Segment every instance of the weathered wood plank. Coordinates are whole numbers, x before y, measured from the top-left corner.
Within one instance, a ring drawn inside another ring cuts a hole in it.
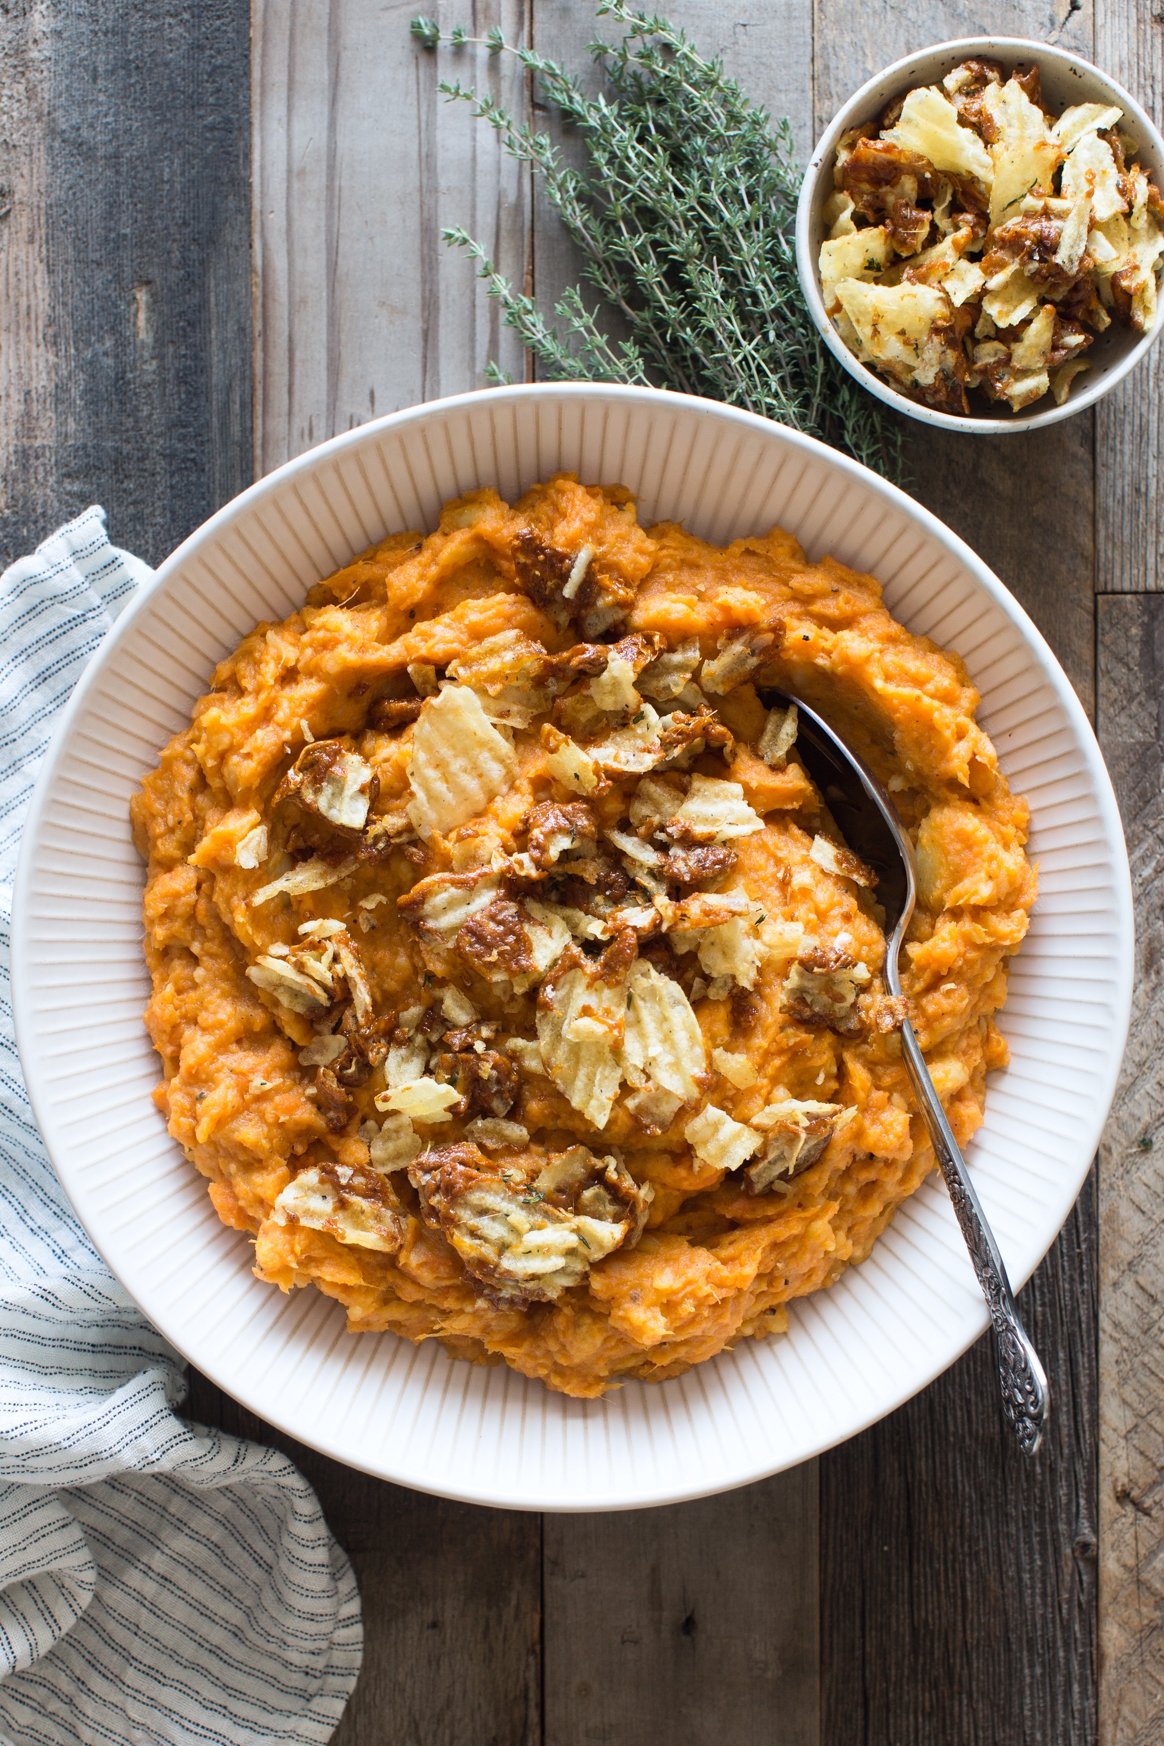
[[[1094,714],[1094,602],[1091,583],[1096,571],[1094,434],[1091,415],[1086,413],[1049,429],[1020,436],[972,438],[906,421],[906,454],[915,496],[956,532],[990,565],[1035,621],[1070,678],[1089,716]]]
[[[352,1559],[363,1603],[365,1654],[360,1679],[332,1746],[522,1746],[540,1746],[540,1522],[537,1516],[457,1504],[392,1486],[331,1461],[269,1427],[194,1373],[187,1414],[286,1451],[315,1489],[330,1526]]]
[[[4,563],[95,500],[107,505],[113,537],[155,563],[250,478],[250,258],[248,8],[244,0],[212,0],[180,7],[149,0],[134,8],[77,8],[59,0],[8,7],[4,13],[0,159],[5,340],[0,352],[0,546]]]
[[[553,1516],[545,1518],[545,1746],[573,1746],[580,1741],[602,1741],[607,1746],[639,1746],[654,1740],[686,1746],[819,1746],[817,1616],[817,1463],[808,1464],[732,1494],[667,1509],[615,1515]]]
[[[1054,1410],[1047,1445],[1033,1463],[1022,1457],[998,1410],[994,1351],[984,1340],[906,1408],[821,1460],[821,1514],[823,1738],[834,1746],[1089,1746],[1095,1737],[1094,1633],[1096,1522],[1094,1455],[1095,1343],[1085,1332],[1095,1318],[1094,1182],[1090,1179],[1053,1252],[1021,1297],[1021,1313],[1049,1369]]]
[[[1164,354],[1158,342],[1150,356],[1096,408],[1098,586],[1102,591],[1127,592],[1164,589],[1164,506],[1161,501],[1160,477],[1164,459]],[[1164,11],[1159,5],[1125,0],[1097,8],[1095,32],[1096,63],[1124,84],[1159,125],[1164,117]]]
[[[677,1746],[755,1746],[759,1742],[812,1746],[819,1740],[816,1463],[763,1484],[703,1502],[624,1516],[545,1518],[545,1746],[598,1738],[615,1746],[663,1738]],[[804,0],[736,0],[720,9],[700,0],[672,0],[660,10],[690,33],[703,53],[720,55],[755,100],[792,119],[799,147],[810,145],[811,19]],[[598,87],[586,44],[613,29],[579,0],[539,0],[533,15],[533,46]],[[545,314],[580,273],[577,253],[539,187],[534,190],[534,293]],[[581,161],[579,142],[542,109],[536,117],[571,161]]]
[[[479,386],[489,358],[521,368],[515,344],[475,285],[472,265],[441,242],[441,225],[462,223],[485,243],[504,270],[524,277],[528,229],[528,178],[506,160],[466,106],[445,103],[437,79],[458,75],[510,104],[521,102],[524,84],[511,59],[492,60],[473,48],[437,59],[409,39],[408,20],[420,8],[365,0],[330,0],[322,5],[255,0],[253,35],[256,469],[260,474],[333,434],[397,407]],[[455,1741],[531,1746],[540,1738],[540,1520],[535,1516],[460,1506],[383,1484],[297,1447],[204,1388],[194,1400],[218,1421],[289,1449],[316,1489],[334,1531],[353,1559],[363,1598],[366,1648],[360,1683],[336,1738],[336,1746],[444,1746]],[[481,1],[435,8],[443,24],[467,23],[477,36],[496,23],[520,41],[525,29],[524,0]]]
[[[1072,0],[1065,6],[1062,0],[921,0],[905,9],[892,0],[862,0],[841,10],[827,0],[813,0],[815,21],[814,99],[818,134],[858,86],[896,60],[932,44],[990,34],[1050,42],[1091,59],[1095,26],[1093,0]]]
[[[480,386],[488,359],[521,372],[520,348],[500,323],[496,305],[477,294],[472,263],[441,242],[441,226],[462,223],[488,248],[501,269],[524,281],[528,233],[528,175],[503,155],[488,129],[473,121],[468,105],[449,105],[436,88],[441,78],[458,76],[513,108],[523,100],[524,76],[513,56],[490,57],[473,47],[438,57],[411,41],[407,26],[418,6],[369,0],[254,0],[253,65],[256,307],[256,468],[260,475],[321,440],[396,408]],[[444,0],[431,10],[445,26],[467,23],[476,36],[499,24],[510,40],[525,40],[526,0]]]
[[[45,227],[48,20],[40,7],[27,6],[7,15],[0,41],[3,75],[0,81],[0,267],[3,273],[3,344],[0,348],[0,528],[0,563],[6,564],[50,529],[54,366],[46,330],[50,284]]]
[[[1164,1310],[1164,1227],[1159,1216],[1164,1179],[1164,1075],[1161,1046],[1161,928],[1164,921],[1164,718],[1164,601],[1147,595],[1099,597],[1099,733],[1119,798],[1136,892],[1136,972],[1131,1037],[1116,1105],[1100,1151],[1100,1746],[1153,1746],[1164,1737],[1164,1376],[1161,1363],[1161,1329]]]
[[[974,1746],[1089,1742],[1095,1731],[1095,1223],[1093,1195],[1088,1190],[1022,1302],[1052,1380],[1055,1418],[1049,1447],[1034,1466],[1024,1467],[1000,1422],[989,1339],[898,1414],[821,1460],[823,1729],[830,1746],[927,1746],[938,1740]],[[970,439],[933,431],[906,420],[907,451],[917,496],[982,554],[1040,624],[1089,710],[1094,702],[1094,476],[1092,420],[1084,414],[1034,438]],[[904,11],[884,0],[863,0],[842,12],[816,0],[815,65],[816,122],[819,130],[856,87],[888,62],[932,42],[989,32],[1058,42],[1091,56],[1093,23],[1089,6],[1067,12],[1051,0],[973,6],[942,1]]]
[[[812,59],[812,20],[809,0],[732,0],[725,6],[709,6],[706,0],[670,0],[658,9],[676,26],[686,30],[703,55],[722,57],[727,72],[740,80],[750,97],[776,117],[789,118],[798,150],[805,156],[812,145],[811,77]],[[601,77],[586,47],[596,37],[610,42],[617,35],[609,20],[597,20],[590,0],[538,0],[533,12],[533,46],[580,78],[584,88],[592,93],[601,87]],[[533,192],[533,243],[534,295],[547,319],[564,290],[580,281],[582,258],[551,208],[538,181]],[[567,161],[581,167],[586,157],[574,132],[561,126],[552,112],[535,106],[536,123],[552,138]]]

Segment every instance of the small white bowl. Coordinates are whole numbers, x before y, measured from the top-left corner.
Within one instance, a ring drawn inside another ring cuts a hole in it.
[[[820,289],[819,252],[826,235],[822,208],[833,189],[832,172],[837,143],[848,129],[877,118],[891,99],[917,86],[938,83],[951,69],[970,57],[998,59],[1006,72],[1035,61],[1041,69],[1043,94],[1050,107],[1058,112],[1074,103],[1096,101],[1118,105],[1124,112],[1123,124],[1138,143],[1137,161],[1159,187],[1164,169],[1164,139],[1144,110],[1124,88],[1091,64],[1059,48],[1026,39],[969,38],[932,46],[894,63],[861,87],[836,115],[817,144],[804,177],[797,210],[796,251],[798,274],[813,319],[830,350],[857,381],[888,405],[927,424],[980,434],[1013,433],[1054,424],[1091,406],[1114,387],[1148,351],[1164,329],[1164,312],[1146,336],[1114,323],[1086,352],[1092,369],[1076,380],[1066,403],[1003,416],[984,408],[968,417],[943,412],[915,402],[857,359],[844,343],[826,313]]]

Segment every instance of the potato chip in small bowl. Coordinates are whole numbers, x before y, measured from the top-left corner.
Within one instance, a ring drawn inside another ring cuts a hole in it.
[[[1081,411],[1111,389],[1152,346],[1164,322],[1160,280],[1164,267],[1164,140],[1130,94],[1093,66],[1056,47],[1017,39],[966,39],[932,47],[893,64],[855,94],[827,128],[806,171],[797,218],[797,265],[810,310],[828,346],[852,374],[883,401],[925,422],[983,433],[1032,429]]]

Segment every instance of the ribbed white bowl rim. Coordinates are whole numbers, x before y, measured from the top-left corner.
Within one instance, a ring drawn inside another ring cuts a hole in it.
[[[260,617],[283,618],[314,582],[391,529],[433,526],[441,501],[487,483],[507,497],[561,467],[635,490],[644,522],[672,516],[715,542],[784,525],[814,558],[828,553],[878,576],[899,619],[961,653],[983,698],[980,715],[1012,784],[1030,797],[1042,892],[1002,1020],[1013,1064],[992,1078],[985,1123],[969,1152],[975,1179],[1017,1289],[1030,1275],[1064,1222],[1089,1167],[1116,1084],[1131,1006],[1131,886],[1116,802],[1095,738],[1072,688],[1027,615],[968,546],[903,493],[826,447],[745,411],[643,388],[545,384],[484,391],[402,411],[351,431],[289,463],[226,506],[172,554],[94,659],[62,718],[32,802],[17,879],[13,963],[18,1042],[36,1117],[63,1185],[96,1246],[148,1317],[196,1367],[263,1418],[323,1453],[398,1483],[460,1499],[508,1507],[572,1511],[623,1509],[708,1495],[789,1467],[856,1433],[923,1388],[983,1332],[988,1321],[944,1191],[935,1177],[903,1207],[866,1262],[829,1290],[793,1304],[790,1335],[742,1345],[664,1385],[627,1384],[602,1402],[573,1402],[507,1370],[452,1363],[434,1342],[417,1348],[390,1336],[348,1336],[340,1308],[312,1290],[285,1296],[253,1279],[249,1244],[217,1221],[201,1180],[169,1137],[149,1095],[159,1071],[140,1021],[149,988],[141,957],[140,870],[125,811],[136,784],[207,685],[212,667]]]

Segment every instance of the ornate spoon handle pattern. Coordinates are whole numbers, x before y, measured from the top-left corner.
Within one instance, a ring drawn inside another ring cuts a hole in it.
[[[1004,1263],[983,1212],[966,1165],[937,1096],[909,1021],[902,1028],[903,1054],[976,1275],[990,1312],[995,1334],[1003,1410],[1025,1455],[1035,1455],[1041,1443],[1049,1413],[1049,1388],[1045,1372],[1018,1315]]]

